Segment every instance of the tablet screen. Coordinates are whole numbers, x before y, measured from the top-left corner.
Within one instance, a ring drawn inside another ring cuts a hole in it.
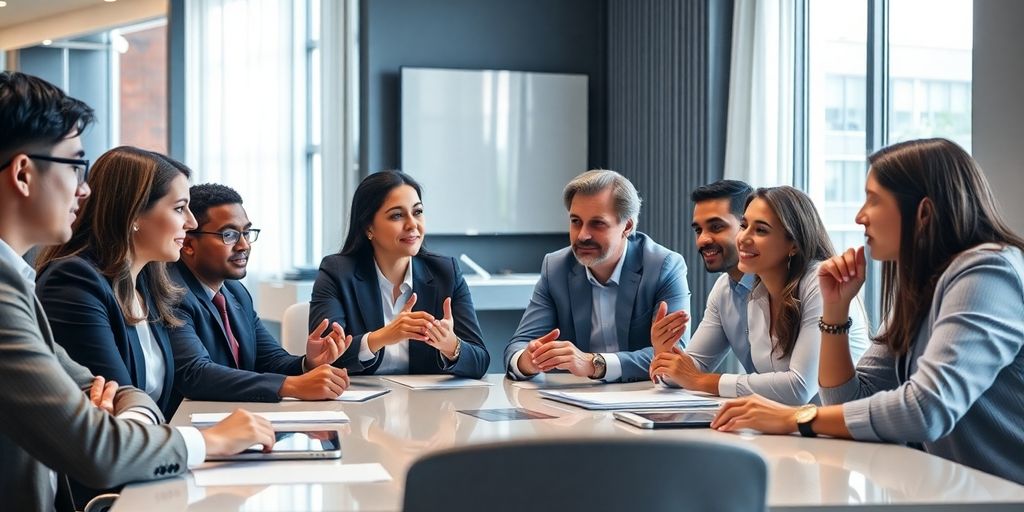
[[[716,411],[694,411],[690,412],[637,412],[633,414],[649,420],[658,426],[709,426],[716,414]]]
[[[233,461],[268,460],[337,459],[341,457],[341,453],[339,436],[337,430],[309,430],[305,431],[280,431],[275,433],[275,444],[271,452],[264,453],[261,445],[254,445],[239,453],[230,455],[208,456],[206,460],[211,461]]]
[[[283,431],[275,433],[276,442],[271,452],[280,453],[314,452],[337,451],[340,447],[340,442],[336,430],[320,430],[318,431]],[[241,453],[263,453],[262,445],[254,445]]]

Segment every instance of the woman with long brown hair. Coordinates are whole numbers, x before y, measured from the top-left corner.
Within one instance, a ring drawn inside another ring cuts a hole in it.
[[[187,230],[196,228],[196,222],[188,208],[190,170],[182,164],[166,156],[132,147],[118,147],[102,155],[95,163],[88,179],[92,194],[84,203],[73,227],[73,237],[66,243],[46,250],[36,263],[40,271],[36,291],[50,322],[55,340],[65,348],[71,357],[97,375],[124,385],[131,385],[147,392],[160,407],[166,417],[170,418],[178,402],[173,389],[174,366],[167,329],[180,325],[173,309],[184,293],[168,279],[165,262],[176,261]]]
[[[746,316],[748,347],[737,348],[737,353],[742,353],[746,374],[711,373],[730,347],[728,342],[695,335],[685,351],[676,348],[658,353],[651,365],[651,377],[667,377],[684,388],[730,397],[744,396],[757,393],[787,404],[798,405],[818,400],[818,362],[820,336],[817,325],[822,312],[822,301],[817,279],[818,265],[835,254],[826,230],[810,198],[793,187],[758,188],[748,197],[736,241],[739,257],[738,270],[754,278],[748,297]],[[856,308],[848,357],[859,358],[869,344],[863,308]]]
[[[1024,484],[1024,430],[1024,350],[1024,242],[1000,217],[992,191],[976,162],[960,147],[944,138],[901,142],[871,155],[866,187],[867,199],[855,220],[864,227],[872,258],[882,261],[883,328],[856,368],[847,355],[845,330],[850,304],[866,280],[865,248],[850,249],[823,264],[818,274],[824,306],[820,327],[823,333],[819,378],[826,407],[787,407],[757,396],[726,403],[712,426],[721,430],[754,429],[768,433],[800,433],[865,440],[923,444],[923,450]]]

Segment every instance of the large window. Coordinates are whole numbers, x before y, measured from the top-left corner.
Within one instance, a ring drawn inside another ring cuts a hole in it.
[[[805,72],[808,87],[806,120],[808,128],[806,182],[838,251],[863,244],[863,228],[855,224],[855,216],[863,201],[867,154],[885,145],[906,140],[929,137],[946,137],[971,150],[971,94],[972,0],[807,0],[807,66]],[[878,319],[877,303],[869,298],[878,293],[869,283],[867,294],[874,321]]]

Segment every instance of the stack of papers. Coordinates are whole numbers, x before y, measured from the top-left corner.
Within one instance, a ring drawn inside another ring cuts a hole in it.
[[[268,412],[254,412],[253,414],[263,417],[272,423],[323,423],[334,424],[350,422],[348,417],[343,411],[321,410],[308,411]],[[226,418],[231,413],[192,413],[190,417],[192,425],[212,425]]]
[[[492,386],[492,384],[488,382],[480,380],[450,376],[451,375],[395,375],[382,377],[382,379],[414,389],[445,389]]]
[[[539,392],[542,397],[591,410],[620,410],[665,409],[687,410],[702,409],[716,409],[719,405],[719,401],[715,399],[696,395],[681,389],[655,388],[631,391],[598,391],[578,392],[547,390],[543,390]]]

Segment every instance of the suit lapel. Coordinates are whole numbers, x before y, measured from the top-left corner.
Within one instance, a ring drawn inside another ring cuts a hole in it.
[[[437,296],[437,288],[432,274],[419,258],[413,257],[411,263],[413,267],[413,291],[418,297],[412,311],[423,311],[433,314],[444,309],[438,307]],[[436,364],[432,364],[435,357],[432,347],[425,343],[417,341],[409,341],[410,374],[423,373],[436,373]]]
[[[180,261],[176,265],[178,271],[192,293],[202,305],[208,314],[213,319],[213,323],[218,326],[221,334],[221,343],[227,354],[231,355],[231,350],[226,331],[219,312],[209,296],[208,291],[191,272],[190,269]]]
[[[367,332],[384,326],[383,307],[380,290],[372,257],[371,255],[360,262],[355,275],[357,282],[355,288],[356,297],[364,327]]]
[[[630,245],[626,253],[626,258],[620,276],[616,301],[616,309],[615,316],[617,341],[620,351],[630,350],[628,336],[632,314],[642,276],[642,262],[643,256],[642,249],[637,242],[630,239],[626,241]]]
[[[575,344],[581,350],[587,353],[590,349],[590,339],[592,322],[593,302],[592,287],[587,277],[585,268],[574,259],[569,275],[569,296],[575,333]],[[559,337],[565,339],[565,332]]]
[[[47,345],[52,350],[54,350],[54,341],[51,329],[48,322],[44,309],[35,293],[29,293],[32,297],[38,326],[43,338]]]

